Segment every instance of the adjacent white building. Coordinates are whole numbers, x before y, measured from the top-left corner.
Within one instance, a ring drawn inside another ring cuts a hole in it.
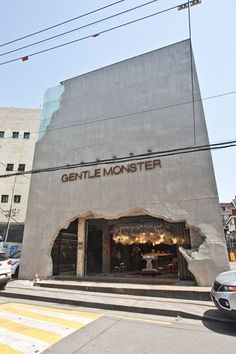
[[[20,171],[32,170],[32,168],[35,144],[38,139],[39,131],[40,113],[40,109],[6,108],[0,108],[0,175],[8,174]],[[0,234],[3,240],[7,239],[9,241],[22,242],[24,225],[26,214],[31,175],[22,175],[3,178],[0,179]]]

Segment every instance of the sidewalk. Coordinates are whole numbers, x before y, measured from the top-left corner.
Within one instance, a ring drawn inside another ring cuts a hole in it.
[[[223,322],[235,322],[235,320],[228,318],[215,308],[214,304],[210,301],[201,301],[185,299],[168,298],[149,296],[126,295],[111,293],[97,292],[68,289],[40,287],[34,286],[32,281],[16,280],[8,283],[5,290],[0,291],[0,297],[14,298],[65,304],[84,307],[121,311],[141,313],[184,318],[202,320],[211,320]],[[202,288],[194,288],[199,290],[200,292]]]
[[[236,262],[230,262],[230,269],[232,270],[236,270]]]

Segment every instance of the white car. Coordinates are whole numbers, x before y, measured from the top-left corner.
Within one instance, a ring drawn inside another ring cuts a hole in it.
[[[213,301],[218,308],[222,311],[232,314],[236,317],[236,270],[232,271],[229,271],[221,273],[217,276],[215,281],[211,290],[211,296]]]
[[[11,271],[12,277],[18,277],[20,263],[21,251],[17,251],[8,257],[10,258],[10,259],[12,263],[11,262],[12,266],[12,270]]]
[[[10,260],[6,257],[5,253],[1,252],[0,253],[0,290],[3,290],[5,287],[7,283],[11,278],[11,260]]]

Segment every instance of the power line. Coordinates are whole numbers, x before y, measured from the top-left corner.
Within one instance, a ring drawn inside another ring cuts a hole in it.
[[[194,101],[190,100],[188,101],[182,102],[174,104],[161,106],[155,108],[147,109],[149,110],[136,111],[131,113],[127,113],[122,115],[118,115],[105,118],[103,118],[86,122],[79,123],[75,125],[66,126],[57,128],[46,129],[49,131],[64,129],[76,126],[85,125],[98,122],[104,121],[121,118],[134,115],[146,113],[154,111],[172,108],[183,105],[190,104]],[[230,91],[224,92],[220,94],[209,96],[207,96],[203,98],[195,99],[194,103],[195,102],[200,102],[208,100],[215,99],[234,94],[236,94],[236,90],[232,91]],[[44,132],[44,129],[43,131],[39,131],[31,134],[39,134]],[[44,121],[48,121],[48,119],[41,119],[40,122]],[[6,139],[11,139],[11,137],[6,137],[8,138],[3,138]]]
[[[115,119],[122,119],[122,118],[150,112],[152,112],[160,110],[168,109],[184,105],[191,104],[193,100],[190,100],[186,101],[168,105],[160,106],[158,107],[145,110],[137,111],[108,117],[104,118],[100,118],[93,120],[82,122],[77,123],[60,127],[47,129],[46,132],[48,132],[66,129],[75,127],[80,126],[92,124],[100,122],[107,121]],[[209,100],[216,99],[227,96],[236,94],[236,90],[232,91],[230,91],[224,92],[220,94],[209,96],[207,96],[203,98],[195,99],[194,103],[195,102],[201,102]],[[32,135],[37,135],[46,131],[44,130],[39,130],[39,131],[29,133]],[[0,140],[6,139],[12,139],[12,137],[5,137]],[[48,119],[41,119],[41,123],[43,121],[48,121]]]
[[[188,19],[189,33],[189,37],[190,55],[190,66],[191,84],[192,102],[192,110],[193,128],[193,145],[196,145],[196,123],[195,110],[195,106],[194,99],[195,101],[194,92],[194,83],[193,64],[193,55],[192,38],[191,19],[190,0],[188,0]]]
[[[84,25],[58,34],[41,40],[32,43],[15,49],[5,52],[0,54],[0,57],[25,49],[36,45],[44,43],[50,40],[55,39],[60,37],[74,32],[91,26],[108,20],[119,16],[144,7],[160,0],[152,0],[148,2],[134,7],[120,12],[95,21]]]
[[[52,167],[38,169],[21,172],[14,173],[10,174],[0,175],[0,178],[7,178],[24,174],[36,174],[46,172],[55,172],[53,171],[72,169],[80,167],[87,167],[118,163],[120,162],[125,163],[123,162],[137,161],[145,159],[161,158],[164,157],[184,154],[198,152],[223,149],[232,147],[236,147],[236,138],[235,140],[229,141],[222,143],[218,143],[201,145],[183,148],[178,148],[169,150],[152,152],[144,153],[131,156],[127,156],[116,158],[92,161],[88,162],[83,162],[63,165]]]
[[[0,161],[0,164],[4,166],[5,167],[7,167],[7,165]],[[29,180],[31,179],[27,176],[26,176],[22,175]],[[13,169],[14,172],[18,172],[17,171]]]
[[[109,28],[96,33],[91,34],[80,38],[51,47],[50,47],[46,49],[31,53],[23,57],[19,57],[14,59],[9,60],[0,63],[0,66],[3,65],[18,61],[25,61],[29,59],[30,57],[34,56],[50,51],[69,45],[85,40],[90,38],[94,38],[102,34],[104,34],[124,27],[153,17],[161,14],[175,9],[179,7],[178,6],[175,6],[168,8],[151,14],[146,16],[141,17],[137,19],[115,26]]]
[[[81,15],[75,17],[64,21],[48,27],[44,28],[43,29],[32,33],[15,39],[8,42],[6,42],[2,44],[0,44],[0,47],[2,47],[22,40],[33,36],[47,31],[60,26],[76,20],[82,18],[100,11],[118,4],[125,1],[126,0],[120,0],[102,7],[96,9]]]
[[[87,125],[115,119],[121,119],[125,117],[128,117],[136,115],[141,114],[152,112],[154,112],[160,110],[168,109],[184,105],[191,104],[193,100],[188,100],[190,101],[187,101],[170,105],[160,106],[159,107],[145,110],[128,113],[120,115],[113,116],[105,118],[100,118],[93,120],[77,123],[65,126],[54,128],[47,129],[47,132],[55,131],[60,130],[71,128],[79,126]],[[212,99],[216,99],[227,95],[236,94],[236,91],[232,91],[225,93],[221,94],[198,99],[199,100],[195,100],[195,102],[199,102]],[[44,132],[44,130],[42,130],[31,134],[39,134]],[[11,139],[10,137],[7,139]]]
[[[0,164],[5,167],[7,167],[7,165],[0,161]],[[0,149],[2,149],[2,147],[6,144],[2,144],[0,145]],[[28,178],[26,179],[30,180],[30,177],[26,176],[23,177]],[[13,169],[14,172],[18,172],[17,171]],[[10,137],[9,137],[6,139],[10,139]],[[8,141],[4,142],[6,143]],[[19,159],[18,162],[19,164]],[[21,147],[22,149],[22,146]]]
[[[6,211],[2,208],[0,206],[0,210],[5,217],[8,213],[8,211]],[[23,225],[20,223],[15,219],[11,216],[10,216],[13,221],[16,221],[14,222],[18,224],[19,225]]]
[[[4,241],[7,241],[10,227],[11,219],[12,207],[13,203],[13,199],[15,190],[17,175],[16,174],[14,181],[11,195],[11,199],[9,213],[8,218],[6,231],[4,237]]]

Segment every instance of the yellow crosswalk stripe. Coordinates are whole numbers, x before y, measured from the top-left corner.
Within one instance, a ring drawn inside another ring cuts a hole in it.
[[[28,304],[20,304],[21,307],[24,308],[28,309],[33,308],[31,309],[47,310],[53,313],[63,313],[67,315],[70,314],[76,315],[87,319],[95,320],[101,317],[103,315],[94,313],[87,312],[83,312],[75,310],[65,309],[60,309],[52,307],[42,306],[36,306]],[[19,307],[19,304],[15,303],[11,303],[11,305]],[[0,306],[2,306],[1,304]]]
[[[0,343],[0,353],[3,354],[23,354],[23,352],[19,351],[8,346]]]
[[[4,305],[0,305],[0,309],[21,315],[25,317],[27,317],[40,320],[51,323],[58,324],[68,327],[76,329],[79,329],[83,327],[84,325],[85,324],[69,320],[59,318],[48,315],[41,314],[29,311],[31,310],[29,309],[21,309],[11,305],[5,304]],[[34,308],[37,309],[37,307]]]
[[[1,316],[0,325],[0,354],[27,354],[36,352],[41,353],[47,348],[68,335],[103,316],[102,314],[83,312],[71,309],[63,309],[45,306],[40,306],[22,303],[0,303],[0,312]]]
[[[28,326],[26,325],[17,323],[13,321],[7,320],[2,318],[0,324],[1,328],[4,328],[8,330],[28,336],[45,342],[49,344],[53,344],[63,338],[55,333]]]

